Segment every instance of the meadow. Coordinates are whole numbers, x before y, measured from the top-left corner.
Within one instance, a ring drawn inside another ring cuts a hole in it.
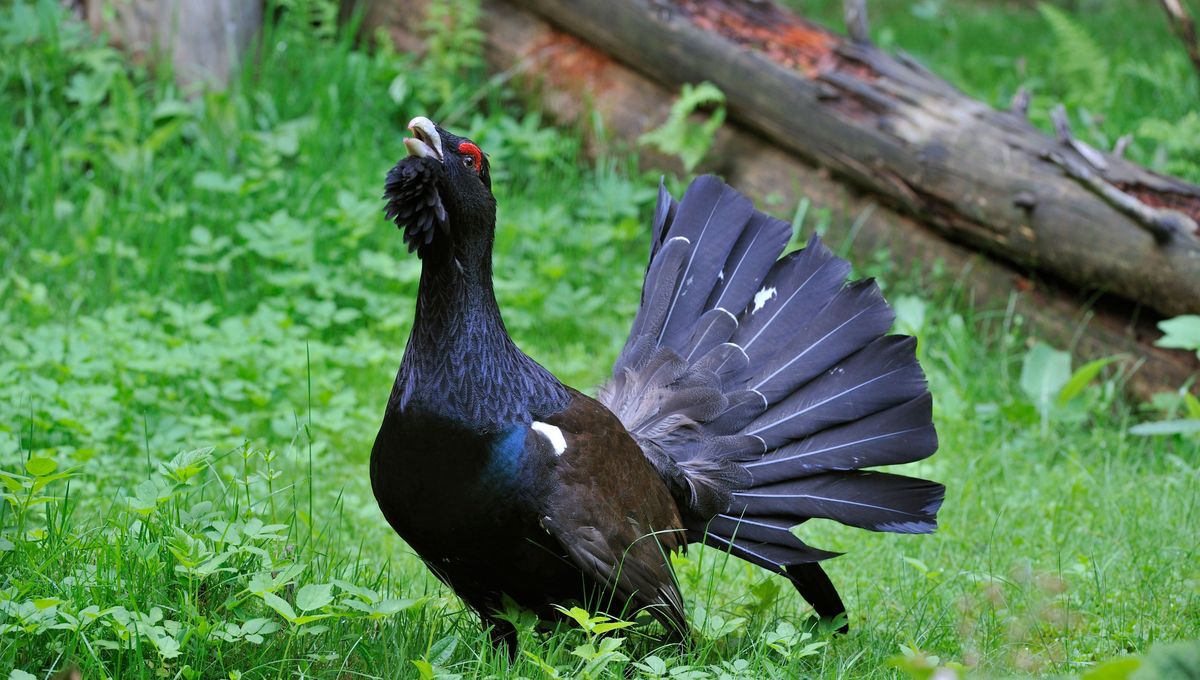
[[[876,535],[813,521],[798,530],[807,543],[850,554],[825,564],[851,612],[847,636],[809,624],[809,609],[781,580],[717,552],[696,548],[675,562],[698,637],[690,651],[662,647],[649,626],[604,636],[588,613],[547,633],[516,611],[524,654],[513,667],[490,649],[485,632],[386,526],[369,489],[367,460],[410,326],[420,265],[381,214],[382,176],[403,152],[404,123],[420,113],[472,138],[489,154],[500,209],[495,261],[497,292],[508,328],[520,346],[569,384],[588,389],[604,380],[636,310],[659,169],[639,166],[632,151],[588,158],[580,131],[553,127],[483,72],[477,31],[436,29],[425,57],[362,47],[338,26],[332,2],[292,0],[264,36],[261,60],[226,93],[183,94],[165,71],[134,64],[66,17],[58,2],[19,0],[0,9],[0,301],[0,678],[47,678],[76,667],[84,678],[454,678],[458,677],[819,678],[927,677],[946,664],[970,676],[1125,677],[1121,660],[1200,635],[1200,440],[1183,436],[1138,437],[1130,426],[1199,410],[1180,390],[1141,404],[1124,396],[1120,369],[1071,366],[1068,349],[1040,343],[1010,309],[975,306],[962,281],[931,263],[924,271],[896,268],[885,253],[855,264],[856,276],[876,276],[898,310],[898,330],[917,335],[934,397],[941,452],[905,470],[949,486],[938,533],[931,536]],[[1133,132],[1132,155],[1156,167],[1200,180],[1200,88],[1181,51],[1131,1],[1105,3],[1105,11],[988,3],[964,7],[930,1],[883,4],[875,25],[883,43],[915,52],[970,93],[1002,106],[1018,84],[1035,89],[1035,112],[1063,99],[1094,142]],[[780,213],[795,223],[797,247],[818,231],[836,245],[850,224],[803,202]],[[1089,76],[1060,58],[1083,44],[1101,51],[1105,64]],[[813,11],[833,13],[838,2],[819,2]],[[1013,41],[994,36],[1005,21]]]

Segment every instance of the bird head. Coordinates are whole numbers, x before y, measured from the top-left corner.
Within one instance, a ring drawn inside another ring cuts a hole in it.
[[[490,237],[495,221],[495,200],[491,192],[490,169],[487,157],[473,141],[446,131],[426,117],[418,116],[407,125],[413,135],[403,140],[408,154],[389,171],[385,186],[385,212],[403,231],[410,252],[416,250],[421,258],[440,244],[467,243],[481,236]]]

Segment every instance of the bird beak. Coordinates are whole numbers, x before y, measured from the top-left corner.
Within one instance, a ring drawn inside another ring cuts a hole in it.
[[[414,156],[422,158],[433,157],[440,161],[444,161],[443,156],[442,143],[434,123],[426,117],[419,116],[409,121],[408,128],[414,136],[403,140],[410,157]]]

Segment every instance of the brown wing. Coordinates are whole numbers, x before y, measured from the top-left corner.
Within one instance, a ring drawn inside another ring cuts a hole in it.
[[[609,610],[619,612],[627,605],[634,610],[644,609],[680,637],[686,636],[687,626],[682,599],[668,557],[687,544],[677,506],[665,486],[636,443],[615,416],[598,402],[572,389],[572,402],[566,410],[533,427],[549,439],[557,458],[554,468],[557,478],[546,499],[541,520],[546,530],[561,543],[574,563],[613,597]]]

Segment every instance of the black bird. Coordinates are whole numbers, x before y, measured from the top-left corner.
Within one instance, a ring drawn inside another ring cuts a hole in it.
[[[493,642],[515,653],[514,627],[499,617],[506,597],[544,618],[556,618],[554,605],[575,602],[618,616],[644,609],[679,639],[688,634],[684,606],[668,556],[700,541],[787,577],[822,618],[833,619],[846,610],[818,561],[837,555],[802,543],[789,529],[813,517],[876,531],[920,533],[933,532],[945,489],[941,484],[863,468],[920,460],[937,450],[929,393],[910,338],[886,334],[895,317],[873,281],[845,282],[851,267],[813,237],[806,248],[780,257],[790,238],[790,225],[755,210],[748,199],[713,176],[698,177],[677,203],[661,184],[641,302],[630,336],[597,400],[566,386],[520,350],[506,332],[492,288],[492,252],[496,212],[487,158],[475,144],[419,117],[410,122],[409,155],[388,172],[385,210],[423,262],[413,327],[371,456],[371,480],[379,506],[393,528],[490,628]]]

